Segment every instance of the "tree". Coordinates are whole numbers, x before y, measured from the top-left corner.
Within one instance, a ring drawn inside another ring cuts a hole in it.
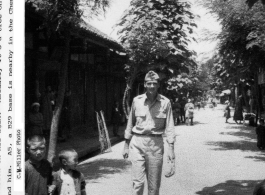
[[[69,59],[70,49],[71,34],[74,29],[84,23],[84,19],[89,19],[98,15],[104,12],[109,5],[109,0],[85,0],[81,1],[77,0],[26,0],[26,6],[33,7],[44,17],[44,21],[41,27],[42,28],[46,29],[47,34],[49,42],[49,46],[53,46],[52,40],[57,36],[63,37],[64,43],[62,58],[61,62],[60,73],[57,102],[52,120],[48,153],[48,159],[51,163],[54,158],[56,149],[58,128],[59,120],[61,112],[64,99],[66,85],[66,81],[68,69],[68,63]]]
[[[184,71],[188,72],[188,67],[194,67],[196,64],[192,57],[196,53],[187,47],[190,41],[195,38],[192,37],[193,29],[196,25],[193,20],[195,16],[189,11],[190,7],[189,3],[176,0],[132,0],[129,8],[124,14],[120,21],[116,26],[120,28],[119,32],[121,41],[126,49],[129,56],[129,61],[126,67],[128,73],[127,80],[127,86],[124,95],[124,110],[127,117],[129,110],[130,90],[136,78],[151,69],[164,71],[168,77]]]
[[[218,57],[215,65],[217,73],[224,83],[234,84],[241,92],[244,98],[246,107],[248,104],[246,92],[246,88],[254,84],[257,85],[257,79],[258,69],[262,67],[262,65],[265,61],[264,53],[265,51],[264,42],[265,38],[264,34],[265,26],[265,19],[264,8],[259,1],[250,9],[245,3],[240,0],[233,0],[222,1],[212,0],[214,1],[206,0],[203,4],[213,13],[218,17],[222,25],[222,31],[217,37],[220,41],[218,47]],[[254,93],[258,94],[258,90]]]

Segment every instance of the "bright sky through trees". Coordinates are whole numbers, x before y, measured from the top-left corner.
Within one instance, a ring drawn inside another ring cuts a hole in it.
[[[210,57],[211,57],[215,49],[217,41],[210,42],[208,41],[203,41],[205,33],[209,31],[214,34],[220,32],[221,28],[219,24],[216,20],[211,14],[207,14],[207,10],[196,4],[196,0],[190,0],[193,4],[192,10],[195,15],[201,16],[196,19],[196,23],[199,27],[195,30],[197,41],[198,43],[193,42],[190,46],[193,50],[197,52],[198,56],[197,60],[204,61]],[[109,36],[118,41],[118,36],[115,29],[112,28],[118,21],[121,17],[124,11],[128,8],[130,4],[130,0],[112,0],[111,5],[104,17],[100,17],[99,19],[95,19],[88,22]]]

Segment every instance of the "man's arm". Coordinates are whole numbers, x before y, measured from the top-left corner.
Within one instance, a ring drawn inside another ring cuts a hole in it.
[[[135,110],[134,101],[133,101],[131,109],[128,120],[127,125],[125,132],[125,136],[124,134],[125,139],[125,143],[124,147],[123,154],[124,159],[127,159],[129,156],[129,147],[130,141],[132,137],[132,130],[134,126],[136,120],[135,117]]]
[[[172,112],[171,103],[169,102],[167,106],[167,112],[166,127],[165,132],[167,137],[167,141],[169,145],[168,158],[170,160],[174,160],[175,158],[174,149],[175,135],[174,126],[174,122]]]

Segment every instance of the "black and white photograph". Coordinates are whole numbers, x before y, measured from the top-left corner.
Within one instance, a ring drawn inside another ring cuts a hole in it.
[[[25,0],[24,15],[24,40],[24,61],[19,64],[24,66],[24,96],[23,100],[24,114],[23,151],[24,187],[25,195],[180,195],[265,195],[265,13],[265,0],[81,0]],[[13,59],[17,57],[15,53],[10,48],[9,53]],[[16,136],[20,138],[21,131],[15,128]]]

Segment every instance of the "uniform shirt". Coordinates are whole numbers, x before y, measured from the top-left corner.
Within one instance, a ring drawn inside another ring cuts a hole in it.
[[[47,195],[48,193],[48,185],[51,184],[52,176],[52,169],[50,164],[47,160],[43,159],[38,166],[32,163],[29,158],[25,163],[25,193],[27,193],[29,195]]]
[[[134,98],[127,125],[125,132],[125,139],[131,139],[133,134],[133,133],[142,134],[161,134],[166,133],[168,143],[174,143],[175,138],[174,129],[174,124],[173,120],[171,104],[169,99],[159,94],[157,96],[153,103],[148,100],[146,94],[138,96]]]

